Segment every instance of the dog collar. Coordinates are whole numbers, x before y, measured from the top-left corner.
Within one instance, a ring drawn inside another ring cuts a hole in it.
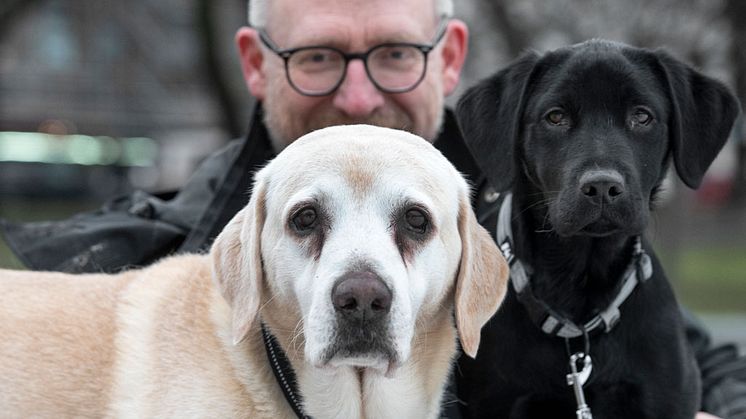
[[[270,333],[262,321],[261,326],[262,336],[267,356],[277,382],[280,386],[286,399],[298,418],[307,419],[312,418],[304,413],[302,403],[302,398],[298,390],[296,377],[286,355],[278,343],[276,338]]]
[[[623,282],[617,294],[605,309],[584,324],[579,325],[556,312],[545,302],[535,296],[532,291],[530,285],[531,267],[518,259],[514,253],[514,249],[511,224],[512,194],[509,192],[504,194],[500,206],[496,228],[497,232],[497,241],[510,267],[511,278],[510,282],[517,295],[518,300],[523,304],[532,320],[544,333],[554,336],[569,338],[584,336],[596,330],[601,330],[607,334],[619,321],[621,314],[619,308],[634,290],[638,284],[644,282],[652,276],[653,271],[651,259],[642,247],[640,235],[635,238],[634,248],[632,258],[623,275]]]

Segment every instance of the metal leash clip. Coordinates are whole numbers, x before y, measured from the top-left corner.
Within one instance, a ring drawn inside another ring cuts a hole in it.
[[[567,384],[573,387],[574,392],[578,407],[576,411],[576,419],[592,419],[593,417],[590,408],[586,403],[583,391],[583,386],[587,381],[592,371],[592,360],[590,356],[581,352],[577,352],[570,356],[570,367],[571,373],[566,375]],[[582,369],[578,373],[578,361],[582,361]]]

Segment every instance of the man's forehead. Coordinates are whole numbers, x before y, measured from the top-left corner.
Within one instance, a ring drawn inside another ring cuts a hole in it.
[[[346,48],[358,48],[382,42],[408,41],[413,42],[429,42],[436,22],[434,0],[305,0],[303,9],[298,7],[296,2],[289,0],[272,0],[268,23],[268,28],[274,39],[284,48],[315,44],[322,44]]]
[[[272,0],[268,2],[270,9],[270,15],[277,11],[279,19],[278,23],[283,22],[284,16],[294,15],[305,16],[311,13],[317,12],[330,13],[336,13],[340,15],[357,16],[370,16],[384,14],[396,14],[397,11],[404,10],[418,10],[421,12],[426,12],[435,13],[435,0],[303,0],[303,7],[298,7],[298,0]]]

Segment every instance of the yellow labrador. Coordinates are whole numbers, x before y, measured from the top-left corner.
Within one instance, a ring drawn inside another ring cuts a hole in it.
[[[71,275],[56,273],[0,271],[0,411],[4,417],[251,417],[295,417],[282,391],[283,379],[274,376],[262,334],[262,325],[276,340],[295,373],[304,413],[316,418],[436,418],[440,410],[442,395],[457,347],[457,333],[464,351],[473,357],[477,352],[481,328],[497,309],[506,291],[507,265],[490,237],[477,223],[470,208],[468,185],[450,163],[426,141],[405,132],[368,126],[343,126],[320,130],[300,138],[257,174],[251,202],[223,229],[208,255],[176,255],[147,268],[111,275]]]

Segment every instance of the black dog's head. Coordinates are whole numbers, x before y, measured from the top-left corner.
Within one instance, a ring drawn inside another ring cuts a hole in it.
[[[646,225],[652,196],[663,179],[671,155],[680,178],[691,188],[698,187],[707,169],[725,142],[738,112],[738,102],[724,85],[699,73],[660,50],[652,51],[605,41],[594,40],[541,55],[532,53],[525,55],[502,71],[469,89],[458,103],[457,114],[466,142],[489,181],[499,191],[521,186],[537,207],[544,208],[542,224],[562,236],[584,235],[605,236],[616,232],[639,234]]]

